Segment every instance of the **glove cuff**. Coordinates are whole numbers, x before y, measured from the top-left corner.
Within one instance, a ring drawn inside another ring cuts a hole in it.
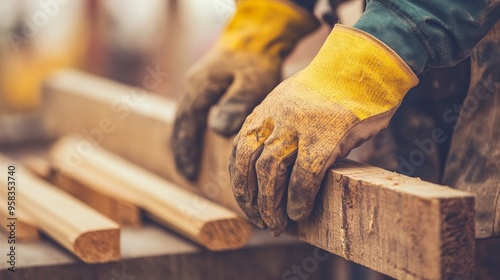
[[[353,112],[362,120],[397,107],[410,89],[418,83],[418,79],[411,69],[396,53],[385,44],[366,32],[353,28],[337,24],[314,59],[309,66],[297,75],[297,80],[305,86],[328,99],[337,103]]]
[[[234,16],[226,27],[218,43],[217,47],[225,50],[261,53],[283,58],[291,52],[293,48],[299,40],[316,29],[319,25],[319,21],[312,14],[301,7],[287,0],[242,0],[237,2],[236,11]]]

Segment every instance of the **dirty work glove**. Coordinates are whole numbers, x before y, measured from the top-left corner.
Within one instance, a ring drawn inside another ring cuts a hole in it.
[[[235,134],[240,128],[244,120],[253,109],[281,80],[281,68],[283,60],[300,38],[313,31],[318,25],[318,21],[308,12],[290,1],[282,0],[244,0],[238,2],[235,15],[226,28],[214,49],[196,65],[191,69],[186,82],[184,94],[180,97],[171,142],[177,167],[184,176],[192,180],[196,179],[199,166],[199,158],[201,154],[203,136],[207,121],[207,116],[210,108],[218,102],[218,110],[208,122],[209,127],[220,134],[227,136]]]
[[[286,227],[288,218],[298,222],[310,216],[322,180],[328,168],[338,159],[346,156],[351,150],[379,132],[388,125],[389,121],[409,89],[417,84],[418,80],[412,71],[398,55],[384,44],[365,32],[337,24],[316,57],[305,69],[278,85],[248,117],[234,141],[229,167],[233,192],[239,205],[252,222],[263,228],[268,227],[274,236],[278,236]]]

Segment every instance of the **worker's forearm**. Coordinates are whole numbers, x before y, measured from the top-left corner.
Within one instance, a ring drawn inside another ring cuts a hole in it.
[[[400,55],[416,74],[420,74],[427,68],[435,68],[448,67],[456,64],[468,56],[473,48],[488,31],[498,20],[500,16],[500,3],[496,0],[444,0],[440,1],[430,0],[368,0],[366,11],[357,23],[355,27],[371,34],[389,46]]]

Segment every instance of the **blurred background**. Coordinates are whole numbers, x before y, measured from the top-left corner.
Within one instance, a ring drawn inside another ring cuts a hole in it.
[[[182,0],[145,0],[141,1],[125,0],[1,0],[0,6],[0,114],[33,111],[40,103],[39,89],[43,78],[58,68],[67,67],[76,68],[134,86],[140,86],[143,77],[151,71],[157,71],[169,77],[151,91],[174,99],[178,93],[179,85],[173,85],[181,80],[183,72],[212,46],[225,22],[231,17],[235,7],[234,0]],[[304,67],[315,54],[328,33],[329,27],[325,25],[301,44],[291,56],[284,70],[284,75],[288,76]],[[361,13],[362,1],[358,0],[339,7],[340,20],[345,24],[353,24]],[[320,1],[316,9],[319,17],[328,10],[327,1]]]
[[[63,68],[73,68],[101,76],[132,86],[144,88],[151,92],[173,99],[182,93],[183,73],[215,44],[221,30],[234,13],[235,0],[139,0],[1,0],[0,5],[0,145],[15,145],[32,142],[45,138],[37,110],[41,105],[41,87],[43,80],[56,70]],[[285,78],[304,68],[316,54],[331,29],[325,22],[322,27],[302,41],[288,58],[282,71]],[[351,0],[341,4],[337,10],[339,22],[352,26],[362,13],[363,0]],[[322,18],[328,13],[332,13],[328,0],[318,0],[315,12],[318,18]],[[143,80],[149,76],[154,78],[153,87],[146,87]]]
[[[141,0],[1,0],[0,5],[0,143],[23,141],[37,132],[37,122],[32,122],[33,114],[41,104],[40,91],[44,78],[60,68],[75,68],[133,86],[142,86],[144,76],[155,74],[162,77],[151,91],[168,98],[173,98],[182,93],[181,81],[184,72],[213,45],[225,23],[232,16],[235,6],[234,0]],[[283,72],[285,78],[305,67],[318,51],[329,32],[330,28],[326,23],[320,29],[301,42],[288,59]],[[381,275],[345,261],[339,257],[332,257],[330,266],[335,279],[386,279]],[[362,13],[363,0],[354,0],[340,6],[338,12],[340,22],[351,26]],[[326,1],[319,1],[315,13],[320,18],[330,9]]]

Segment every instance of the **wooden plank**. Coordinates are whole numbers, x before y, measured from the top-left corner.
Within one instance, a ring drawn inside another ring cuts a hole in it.
[[[88,170],[79,170],[83,180],[78,181],[68,176],[63,172],[61,172],[50,163],[48,158],[35,155],[22,156],[20,162],[34,173],[50,182],[101,213],[121,225],[132,226],[139,226],[142,220],[140,208],[126,201],[124,201],[115,196],[100,192],[95,191],[92,187],[88,187],[87,184],[98,184],[102,178],[90,173],[86,173]]]
[[[293,225],[288,229],[291,234],[307,242],[318,246],[330,252],[398,279],[468,279],[473,276],[474,260],[474,196],[448,188],[348,160],[344,160],[335,164],[329,173],[312,216],[306,221]]]
[[[94,76],[69,70],[60,72],[48,80],[44,86],[44,102],[43,113],[45,130],[52,138],[74,132],[129,160],[151,171],[164,177],[175,184],[194,190],[198,190],[205,196],[237,212],[242,213],[232,195],[227,170],[227,160],[230,150],[219,148],[229,146],[231,140],[215,135],[207,138],[207,144],[202,162],[202,173],[196,185],[191,184],[176,172],[173,159],[170,151],[169,138],[175,107],[175,103],[144,91],[138,88],[133,88]]]
[[[438,279],[458,277],[465,278],[473,273],[474,231],[474,198],[471,194],[392,173],[381,169],[344,160],[337,163],[329,173],[312,216],[307,221],[290,225],[288,233],[300,239],[390,276],[400,279]],[[207,197],[232,209],[238,209],[231,192],[227,170],[227,161],[230,152],[231,140],[207,132],[200,178],[196,184],[191,185],[182,179],[175,169],[169,145],[169,136],[173,120],[175,106],[173,102],[99,78],[67,70],[54,76],[45,83],[45,127],[54,137],[72,132],[76,132],[100,144],[106,148],[182,186],[196,188]]]
[[[2,200],[6,206],[7,190],[7,166],[12,165],[16,166],[15,181],[20,183],[15,188],[16,208],[22,207],[23,211],[37,224],[40,229],[83,261],[89,263],[100,263],[119,260],[120,254],[120,233],[118,225],[68,194],[33,175],[19,164],[14,162],[6,157],[0,155],[0,165],[5,172],[0,173]]]
[[[142,208],[155,220],[161,223],[203,246],[213,251],[241,248],[248,242],[252,227],[250,223],[232,211],[183,188],[177,186],[152,173],[132,164],[121,158],[80,137],[68,136],[56,142],[51,150],[51,160],[56,168],[65,176],[71,178],[104,195],[117,198]],[[71,159],[75,157],[80,157],[77,166]],[[101,177],[101,181],[94,179]],[[88,149],[88,152],[81,152]]]

